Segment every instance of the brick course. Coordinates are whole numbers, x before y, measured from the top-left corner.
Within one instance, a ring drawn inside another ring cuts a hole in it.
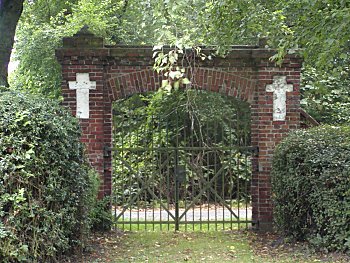
[[[275,52],[255,46],[236,46],[226,58],[216,58],[212,60],[198,61],[197,67],[187,72],[192,81],[192,88],[217,92],[249,102],[251,106],[251,144],[259,149],[257,154],[252,161],[253,174],[251,190],[252,198],[253,220],[260,229],[270,229],[272,225],[273,213],[273,206],[271,200],[271,183],[270,178],[271,162],[275,146],[286,136],[289,131],[300,127],[300,100],[299,93],[301,60],[298,56],[292,55],[287,57],[279,67],[269,59]],[[103,182],[99,194],[100,198],[111,194],[112,174],[111,154],[107,151],[112,145],[112,102],[136,93],[140,93],[158,89],[163,78],[153,70],[152,47],[112,46],[105,46],[102,39],[88,33],[81,32],[72,37],[63,39],[63,48],[56,50],[56,56],[62,66],[62,92],[64,99],[63,104],[71,109],[72,113],[76,114],[76,90],[69,90],[68,81],[74,81],[77,73],[89,73],[90,81],[96,81],[96,90],[90,90],[90,118],[80,120],[83,133],[82,140],[86,144],[88,156],[92,166],[100,173]],[[273,92],[266,92],[266,85],[271,84],[274,76],[286,76],[287,84],[293,84],[293,92],[287,92],[287,112],[285,121],[273,121]],[[210,52],[204,48],[204,52]]]

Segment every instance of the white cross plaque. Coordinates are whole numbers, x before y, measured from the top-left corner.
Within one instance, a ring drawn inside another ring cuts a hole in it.
[[[90,73],[76,73],[76,81],[69,81],[69,89],[76,90],[76,116],[79,118],[84,119],[88,119],[89,117],[89,90],[92,89],[96,89],[96,82],[94,81],[90,81],[89,74]]]
[[[276,121],[284,121],[286,116],[286,92],[292,92],[293,90],[293,85],[291,84],[287,84],[286,80],[286,76],[274,76],[273,79],[273,84],[266,85],[266,91],[269,92],[273,92],[273,120]]]

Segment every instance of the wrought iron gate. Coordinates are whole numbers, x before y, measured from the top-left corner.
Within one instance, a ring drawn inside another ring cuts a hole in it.
[[[137,230],[191,230],[234,229],[246,227],[251,223],[250,195],[251,161],[252,148],[245,145],[246,141],[236,135],[237,119],[229,120],[225,124],[209,121],[196,126],[192,118],[181,118],[181,114],[174,110],[171,115],[156,118],[143,112],[138,112],[137,116],[123,116],[119,111],[114,114],[119,117],[119,124],[115,134],[119,139],[112,151],[113,155],[114,169],[113,185],[114,189],[113,210],[116,227],[124,229]]]

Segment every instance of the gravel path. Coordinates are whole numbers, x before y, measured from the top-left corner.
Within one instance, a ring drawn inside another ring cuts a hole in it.
[[[236,219],[234,215],[227,208],[223,207],[218,207],[213,206],[208,209],[208,207],[202,208],[197,207],[188,211],[184,215],[185,209],[179,209],[181,221],[196,221],[203,220],[201,221],[227,220],[231,220],[231,214],[232,216],[232,220]],[[127,209],[124,213],[121,219],[128,220],[140,220],[159,221],[163,220],[168,221],[168,220],[172,221],[173,219],[171,215],[175,216],[175,209],[169,209],[170,214],[163,209],[155,209],[154,211],[151,209]],[[247,219],[251,219],[252,214],[251,207],[248,207],[247,210],[243,207],[238,210],[237,208],[232,208],[232,212],[236,215],[243,220]],[[117,216],[121,213],[122,209],[117,209],[112,212]]]

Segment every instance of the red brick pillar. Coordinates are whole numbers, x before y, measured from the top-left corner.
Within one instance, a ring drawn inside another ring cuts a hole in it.
[[[112,143],[112,115],[111,102],[108,96],[108,92],[104,82],[105,76],[105,67],[108,50],[103,47],[103,39],[96,37],[85,29],[83,29],[74,36],[63,40],[63,48],[56,50],[56,55],[62,67],[63,80],[62,83],[62,94],[64,98],[63,105],[68,106],[71,110],[73,115],[78,116],[83,133],[81,139],[86,145],[88,157],[91,164],[101,176],[101,185],[99,193],[99,198],[106,196],[111,194],[111,157],[107,149],[111,147]],[[77,96],[81,81],[89,88],[84,90],[85,95],[79,94],[77,103]],[[88,108],[81,103],[88,98]],[[80,109],[80,103],[85,107],[85,109]]]
[[[290,131],[299,128],[300,124],[300,95],[299,91],[301,62],[300,58],[293,56],[288,56],[280,67],[269,60],[271,53],[264,50],[257,49],[253,55],[255,57],[257,65],[257,82],[256,93],[252,107],[252,145],[258,147],[258,153],[253,159],[252,201],[253,215],[253,220],[256,224],[257,229],[264,231],[272,230],[273,216],[273,210],[271,182],[270,174],[272,165],[272,159],[275,147]],[[283,119],[283,111],[274,105],[274,99],[280,95],[273,92],[279,81],[283,83],[286,90],[286,109],[285,116]]]

